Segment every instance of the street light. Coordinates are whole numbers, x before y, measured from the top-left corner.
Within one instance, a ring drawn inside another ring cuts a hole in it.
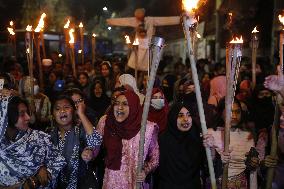
[[[107,11],[108,10],[106,6],[104,8],[103,6],[103,11]]]
[[[109,26],[108,29],[109,30],[113,29]]]

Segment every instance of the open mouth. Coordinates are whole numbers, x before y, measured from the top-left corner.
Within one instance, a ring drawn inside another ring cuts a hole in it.
[[[187,123],[180,125],[184,128],[188,128],[192,125],[188,123]]]
[[[66,114],[62,114],[64,115],[60,115],[60,117],[59,117],[61,121],[66,121],[68,117]]]
[[[116,111],[116,115],[118,116],[122,116],[126,114],[125,113],[120,111]]]

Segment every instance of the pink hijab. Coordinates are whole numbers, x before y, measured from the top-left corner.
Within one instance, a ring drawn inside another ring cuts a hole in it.
[[[210,95],[208,99],[208,104],[215,105],[216,107],[221,98],[223,98],[226,94],[226,76],[222,75],[215,77],[210,81]]]

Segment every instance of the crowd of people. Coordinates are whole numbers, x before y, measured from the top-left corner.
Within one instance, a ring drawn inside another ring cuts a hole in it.
[[[145,134],[143,168],[141,172],[137,172],[141,123],[148,78],[147,72],[139,72],[136,78],[133,70],[127,67],[123,59],[117,57],[107,60],[100,59],[94,65],[89,61],[76,65],[77,77],[73,75],[70,65],[58,62],[55,57],[52,65],[47,66],[43,65],[44,82],[38,80],[37,67],[34,71],[35,78],[30,77],[24,66],[16,61],[3,62],[5,68],[0,75],[0,80],[5,81],[0,93],[0,188],[19,188],[30,189],[34,188],[81,189],[89,188],[100,189],[133,189],[138,182],[143,188],[156,189],[191,189],[211,188],[211,185],[204,146],[211,149],[218,188],[221,188],[224,163],[229,163],[227,189],[259,189],[266,185],[267,168],[275,168],[275,176],[272,183],[272,189],[284,189],[282,177],[284,173],[284,100],[284,79],[281,71],[273,70],[265,60],[259,59],[256,67],[257,79],[254,85],[251,80],[251,65],[246,59],[241,63],[236,93],[232,106],[230,138],[230,149],[228,153],[224,153],[224,139],[226,83],[225,65],[204,59],[197,61],[198,71],[208,132],[202,136],[194,85],[188,60],[183,64],[180,60],[173,62],[173,57],[164,57],[157,73],[151,98]],[[280,106],[280,119],[279,123],[277,157],[270,155],[271,141],[271,128],[273,124],[276,104]]]

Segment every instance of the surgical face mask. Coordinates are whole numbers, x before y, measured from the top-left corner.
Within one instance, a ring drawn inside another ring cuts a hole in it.
[[[151,106],[156,109],[159,110],[161,110],[165,105],[165,100],[163,99],[151,99]]]
[[[40,90],[39,85],[34,85],[34,95],[38,94],[39,92],[39,88]]]

